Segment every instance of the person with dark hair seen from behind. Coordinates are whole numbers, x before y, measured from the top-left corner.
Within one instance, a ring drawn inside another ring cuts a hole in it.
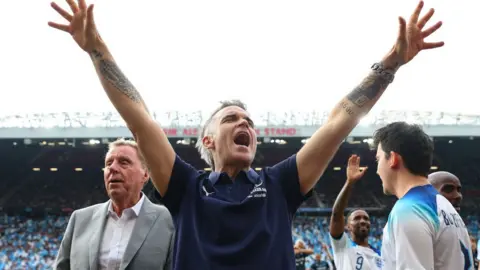
[[[310,264],[309,270],[335,270],[334,260],[326,244],[322,243],[322,250],[325,254],[325,260],[322,260],[322,256],[320,254],[316,254],[314,260],[311,265]]]
[[[333,249],[333,253],[335,265],[338,269],[353,270],[357,269],[372,270],[377,270],[382,269],[382,260],[378,251],[369,245],[368,240],[370,229],[370,218],[367,212],[362,209],[355,209],[348,214],[346,223],[344,215],[354,184],[366,173],[366,168],[362,169],[360,166],[360,158],[356,155],[352,155],[349,159],[346,173],[347,179],[345,184],[335,201],[330,220],[330,237]],[[350,239],[345,233],[345,227],[349,233]]]
[[[305,266],[306,258],[314,253],[313,249],[307,248],[306,247],[304,241],[299,239],[300,240],[297,240],[294,246],[294,250],[296,266],[296,270],[305,270]]]
[[[157,191],[157,195],[173,216],[176,232],[173,267],[177,270],[201,269],[216,270],[221,269],[236,270],[240,269],[259,270],[267,269],[284,270],[296,269],[291,230],[292,220],[298,208],[310,195],[312,190],[344,140],[359,122],[372,108],[393,80],[398,69],[412,60],[420,51],[443,46],[443,42],[425,42],[425,38],[440,28],[440,23],[424,30],[420,22],[413,19],[408,22],[399,17],[399,30],[394,44],[380,61],[371,65],[371,71],[359,85],[336,104],[326,121],[297,153],[275,165],[257,172],[251,168],[257,149],[257,137],[251,116],[242,102],[224,102],[214,112],[203,127],[198,140],[198,147],[202,157],[212,168],[212,173],[200,171],[183,161],[175,152],[163,130],[153,118],[139,92],[119,68],[107,45],[98,32],[93,15],[93,4],[87,5],[85,0],[67,0],[71,14],[52,2],[52,7],[66,20],[66,24],[48,22],[50,26],[63,32],[74,40],[91,60],[100,81],[107,95],[133,135],[151,171],[151,179]],[[418,18],[419,10],[414,13]]]
[[[431,185],[435,187],[439,193],[443,195],[453,205],[456,210],[460,213],[461,208],[461,204],[463,197],[461,190],[462,186],[460,181],[457,176],[449,172],[443,171],[438,171],[428,175],[428,179]]]
[[[394,122],[377,130],[374,135],[374,143],[377,148],[376,158],[378,163],[377,173],[381,178],[384,194],[395,195],[398,199],[391,211],[383,232],[382,248],[381,252],[385,265],[385,269],[434,269],[438,270],[469,269],[473,266],[473,260],[469,234],[463,221],[451,203],[430,184],[427,177],[430,171],[433,157],[433,140],[417,125],[413,125],[402,122]]]

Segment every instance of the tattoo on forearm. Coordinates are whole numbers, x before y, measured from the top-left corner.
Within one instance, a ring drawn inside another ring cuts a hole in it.
[[[123,94],[124,94],[134,102],[141,103],[142,101],[141,97],[139,93],[128,79],[123,73],[115,62],[108,60],[103,58],[103,54],[99,51],[93,50],[91,53],[91,57],[97,60],[98,62],[100,73],[106,81],[107,81]]]
[[[364,79],[360,85],[355,88],[352,92],[347,95],[347,99],[360,108],[370,101],[374,100],[379,94],[382,91],[389,85],[388,81],[384,78],[373,72]],[[348,113],[353,115],[353,110],[352,113]]]
[[[348,113],[346,114],[353,115],[354,113],[354,111],[348,103],[344,101],[342,101],[341,104],[342,108]]]

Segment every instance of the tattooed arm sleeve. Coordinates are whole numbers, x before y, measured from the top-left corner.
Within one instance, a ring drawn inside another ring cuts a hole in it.
[[[140,94],[137,90],[124,74],[116,63],[106,46],[100,46],[89,54],[95,67],[100,80],[107,95],[114,106],[126,123],[138,144],[140,150],[143,155],[150,170],[150,175],[152,182],[160,194],[165,194],[167,189],[176,155],[163,130],[152,118],[148,112],[147,108]]]
[[[323,126],[318,129],[310,139],[297,154],[297,164],[301,191],[305,194],[313,188],[323,173],[341,144],[350,133],[364,115],[368,113],[383,93],[389,83],[388,79],[372,70],[369,75],[351,92],[338,103],[331,113],[328,120]],[[385,57],[381,63],[385,69],[396,71],[400,66],[396,60],[396,56],[392,53]]]

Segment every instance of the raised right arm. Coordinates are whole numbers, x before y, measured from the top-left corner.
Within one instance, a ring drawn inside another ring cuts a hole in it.
[[[345,227],[345,223],[344,212],[348,204],[349,199],[353,188],[354,183],[360,179],[365,173],[367,169],[360,169],[360,159],[357,155],[353,155],[349,158],[346,173],[347,179],[345,184],[341,191],[337,197],[334,204],[330,221],[330,234],[332,238],[337,239],[341,238],[344,232]]]
[[[171,175],[176,155],[163,130],[154,120],[149,113],[147,108],[140,94],[120,69],[103,41],[99,41],[90,55],[102,85],[107,95],[112,103],[126,123],[128,128],[132,133],[145,159],[150,172],[152,182],[157,190],[162,196],[166,193]]]
[[[333,238],[337,239],[341,237],[345,230],[345,221],[344,212],[347,207],[351,192],[353,188],[353,184],[348,181],[347,180],[341,191],[337,197],[334,204],[332,211],[329,228],[330,230],[330,234]]]

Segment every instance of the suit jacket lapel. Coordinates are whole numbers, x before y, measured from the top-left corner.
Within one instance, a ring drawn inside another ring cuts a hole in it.
[[[88,247],[89,251],[89,262],[91,270],[96,270],[98,267],[98,258],[100,245],[102,238],[107,218],[108,211],[109,201],[98,208],[92,216],[92,220],[90,225],[92,228],[92,232]]]
[[[142,207],[134,227],[126,249],[124,255],[120,268],[121,269],[125,269],[129,264],[139,249],[142,245],[155,222],[157,218],[158,214],[155,210],[151,201],[146,197],[145,198]]]

